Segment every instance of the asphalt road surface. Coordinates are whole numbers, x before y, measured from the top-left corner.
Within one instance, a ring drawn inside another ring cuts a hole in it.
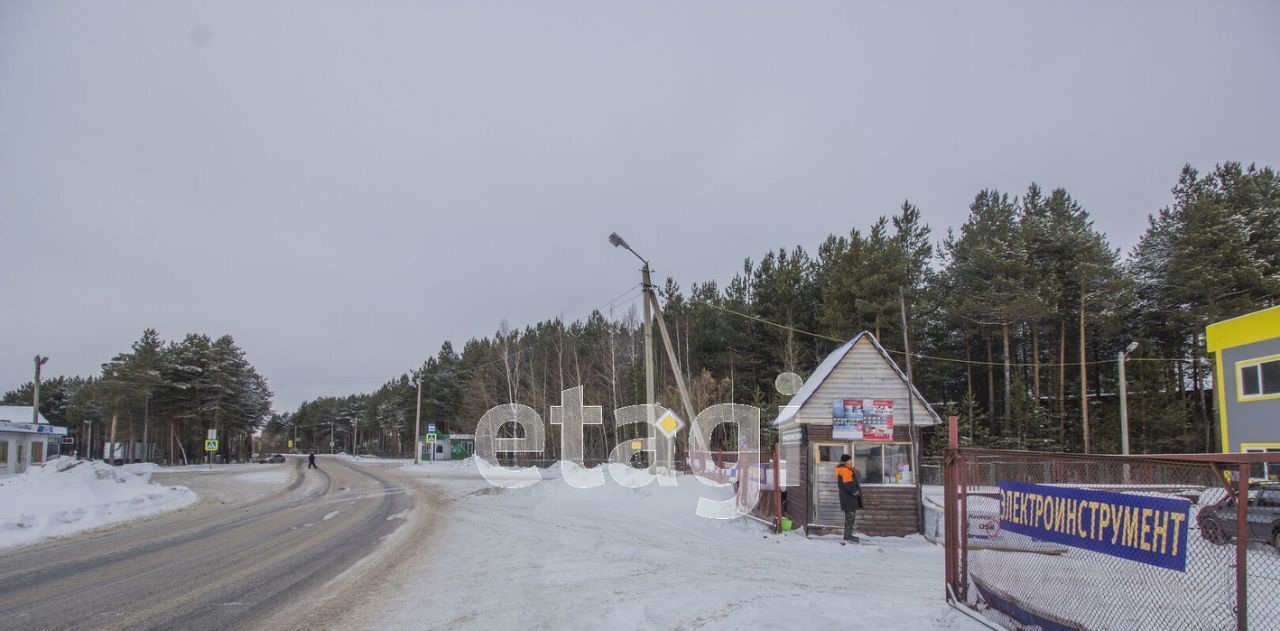
[[[384,468],[321,457],[319,470],[307,470],[304,458],[291,458],[279,467],[291,468],[290,480],[267,494],[246,498],[203,492],[200,485],[216,485],[221,474],[209,474],[189,485],[182,475],[157,475],[152,479],[163,484],[186,484],[201,493],[202,500],[195,508],[92,533],[57,539],[0,553],[0,629],[148,629],[327,628],[322,616],[333,593],[352,594],[374,582],[400,555],[399,547],[412,545],[414,534],[396,530],[423,526],[405,516],[428,495],[394,479]]]

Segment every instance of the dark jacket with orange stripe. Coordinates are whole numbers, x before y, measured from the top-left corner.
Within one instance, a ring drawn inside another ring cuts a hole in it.
[[[839,488],[839,498],[842,511],[856,511],[864,508],[859,478],[856,471],[849,463],[839,464],[835,469],[836,482]]]

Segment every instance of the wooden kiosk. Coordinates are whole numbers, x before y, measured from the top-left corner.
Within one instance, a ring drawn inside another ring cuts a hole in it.
[[[870,332],[862,332],[827,356],[775,419],[780,444],[793,453],[798,444],[798,486],[788,488],[786,516],[811,533],[843,528],[843,514],[839,507],[834,469],[843,454],[852,455],[864,489],[865,509],[858,514],[857,531],[873,536],[903,536],[918,532],[919,505],[915,490],[915,471],[910,470],[912,445],[907,405],[910,400],[914,406],[914,420],[917,430],[941,423],[941,418],[913,388],[909,398],[907,377]]]

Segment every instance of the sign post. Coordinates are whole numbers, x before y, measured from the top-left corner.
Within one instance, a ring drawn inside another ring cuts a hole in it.
[[[205,440],[205,450],[209,455],[210,470],[212,470],[213,466],[213,454],[218,451],[219,441],[215,438]],[[216,436],[216,430],[209,430],[210,435]]]
[[[206,456],[209,462],[210,468],[212,471],[216,450],[217,452],[217,443],[218,433],[216,428],[207,429],[206,444]],[[210,450],[208,441],[214,441],[212,450],[211,448]]]

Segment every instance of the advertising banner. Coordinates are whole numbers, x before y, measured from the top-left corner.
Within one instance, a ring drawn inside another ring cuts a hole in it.
[[[1183,499],[1101,491],[1077,488],[1002,481],[1000,485],[1000,529],[1025,535],[1038,539],[1089,550],[1138,562],[1184,572],[1186,567],[1187,537],[1190,501]]]
[[[893,433],[893,400],[856,399],[836,400],[833,404],[832,438],[838,440],[891,440]]]

